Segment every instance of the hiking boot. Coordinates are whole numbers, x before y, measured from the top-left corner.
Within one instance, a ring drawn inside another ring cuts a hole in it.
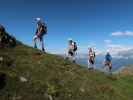
[[[92,67],[88,68],[88,70],[95,70],[93,69],[95,68]]]
[[[73,63],[76,63],[75,59],[74,61],[73,59]]]
[[[37,45],[35,43],[34,48],[37,49]]]
[[[45,54],[46,52],[44,48],[43,47],[42,50]]]
[[[69,60],[69,57],[66,57],[65,60]]]

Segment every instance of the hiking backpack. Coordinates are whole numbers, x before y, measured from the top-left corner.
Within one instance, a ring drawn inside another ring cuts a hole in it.
[[[47,28],[45,23],[40,23],[39,26],[39,28],[42,28],[41,33],[41,35],[43,35],[47,34]]]
[[[94,55],[94,59],[96,56],[96,55],[94,51],[93,53]]]
[[[39,22],[37,23],[38,27],[36,30],[36,34],[40,36],[41,37],[46,34],[47,34],[47,28],[45,23]],[[41,32],[38,31],[41,29]]]
[[[41,27],[42,29],[42,33],[46,34],[47,33],[47,29],[46,24],[42,23]]]
[[[76,42],[74,42],[74,51],[77,51],[78,48]]]

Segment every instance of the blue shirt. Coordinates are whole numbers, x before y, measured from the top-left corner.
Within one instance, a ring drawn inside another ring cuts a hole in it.
[[[109,54],[108,53],[105,57],[106,61],[111,61],[112,59],[111,55]]]

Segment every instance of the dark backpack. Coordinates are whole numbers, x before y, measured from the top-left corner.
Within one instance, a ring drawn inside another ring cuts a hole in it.
[[[94,55],[94,59],[96,56],[95,51],[94,53],[93,51]]]
[[[41,23],[39,27],[43,30],[41,30],[41,35],[43,35],[47,34],[47,27],[45,23]]]
[[[43,24],[41,25],[42,29],[42,33],[46,34],[47,32],[47,28],[45,24]]]
[[[74,51],[77,51],[78,48],[76,42],[74,42]]]
[[[38,24],[38,27],[36,31],[36,35],[38,33],[41,28],[41,32],[39,34],[40,38],[41,37],[46,34],[47,34],[47,28],[45,23],[40,22],[36,23]]]

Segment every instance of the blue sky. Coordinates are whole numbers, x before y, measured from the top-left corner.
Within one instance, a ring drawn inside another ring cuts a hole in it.
[[[31,45],[32,45],[32,38],[34,34],[35,30],[35,25],[34,18],[39,17],[43,18],[47,24],[48,28],[48,34],[44,37],[45,41],[45,44],[48,51],[56,53],[62,53],[65,48],[67,48],[67,39],[69,38],[73,38],[78,43],[79,47],[79,52],[83,52],[81,53],[87,52],[87,48],[92,45],[95,46],[98,51],[102,51],[106,50],[111,47],[111,48],[120,50],[125,48],[126,50],[127,46],[131,49],[132,44],[133,40],[132,41],[133,35],[133,0],[1,0],[0,3],[0,23],[4,25],[6,27],[8,32],[12,34],[19,40],[20,40],[26,44]]]

